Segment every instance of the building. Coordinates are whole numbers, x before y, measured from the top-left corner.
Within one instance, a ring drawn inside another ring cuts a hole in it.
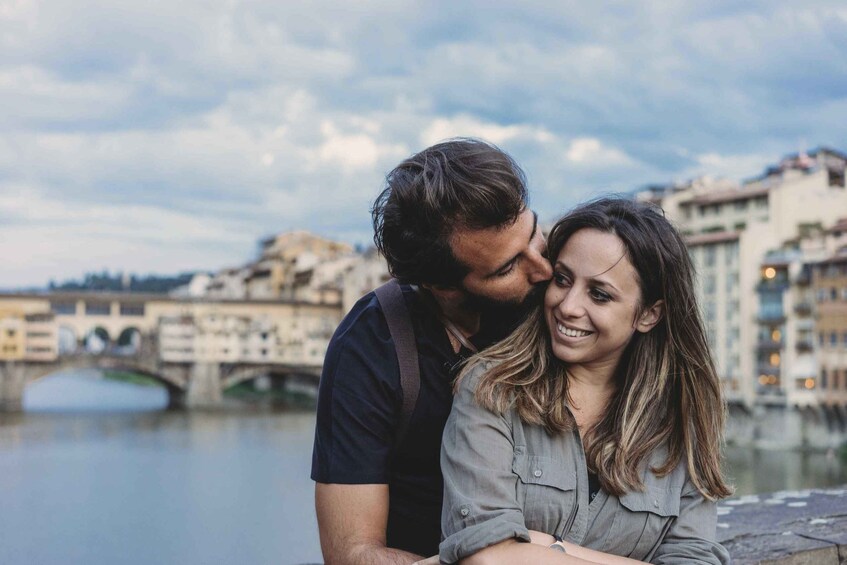
[[[748,406],[775,403],[801,406],[817,400],[812,391],[816,374],[815,351],[805,349],[811,326],[816,322],[808,305],[808,277],[804,265],[820,260],[847,231],[847,189],[844,182],[847,156],[827,148],[789,156],[760,176],[740,184],[705,177],[680,185],[653,187],[638,197],[658,203],[685,236],[698,276],[697,293],[721,380],[728,400]]]
[[[817,314],[816,341],[819,365],[818,380],[809,379],[810,388],[816,389],[819,402],[825,406],[842,408],[841,417],[847,416],[843,410],[847,407],[847,247],[839,253],[825,260],[811,266],[811,286]]]

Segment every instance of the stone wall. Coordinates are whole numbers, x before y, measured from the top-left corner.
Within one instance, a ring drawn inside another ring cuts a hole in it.
[[[736,565],[759,564],[804,565],[847,565],[847,485],[841,488],[822,490],[787,491],[768,494],[743,496],[721,502],[718,507],[718,539],[729,551]]]

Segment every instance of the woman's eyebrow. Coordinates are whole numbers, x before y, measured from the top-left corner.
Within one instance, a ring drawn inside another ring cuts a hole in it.
[[[615,285],[608,281],[603,279],[597,278],[597,276],[586,277],[589,282],[595,285],[609,288],[616,292],[620,293],[621,292]],[[573,275],[573,270],[561,261],[557,260],[555,268],[564,272],[569,275]]]

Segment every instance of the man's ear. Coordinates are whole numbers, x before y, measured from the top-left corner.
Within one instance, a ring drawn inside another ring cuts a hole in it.
[[[422,284],[420,288],[424,288],[432,293],[432,295],[443,300],[450,301],[458,299],[463,297],[464,293],[462,290],[453,286],[448,286],[441,284]]]
[[[664,313],[664,300],[658,300],[651,306],[642,312],[636,324],[636,330],[642,333],[647,333],[660,321]]]
[[[425,284],[421,284],[421,287],[429,291],[438,302],[442,304],[452,304],[461,303],[464,299],[464,291],[456,287],[441,285]]]

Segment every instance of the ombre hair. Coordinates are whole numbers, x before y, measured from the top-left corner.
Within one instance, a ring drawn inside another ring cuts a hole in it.
[[[606,492],[619,496],[634,490],[644,490],[640,470],[647,457],[659,447],[668,450],[665,462],[651,470],[660,477],[668,474],[685,458],[690,479],[703,496],[714,501],[733,493],[721,474],[721,448],[726,411],[719,382],[694,293],[694,268],[683,240],[660,209],[650,204],[616,197],[607,197],[583,204],[561,218],[549,233],[547,246],[550,259],[555,260],[570,237],[579,230],[592,229],[616,235],[625,245],[627,258],[636,271],[641,294],[638,315],[661,299],[664,303],[662,318],[650,331],[634,333],[619,362],[614,375],[615,388],[601,420],[582,434],[587,462]],[[503,341],[470,359],[460,378],[478,363],[490,363],[490,368],[481,377],[474,395],[481,406],[501,414],[514,407],[523,422],[542,426],[552,434],[573,430],[576,424],[566,405],[568,401],[568,365],[554,356],[542,304],[538,305],[522,324]]]

